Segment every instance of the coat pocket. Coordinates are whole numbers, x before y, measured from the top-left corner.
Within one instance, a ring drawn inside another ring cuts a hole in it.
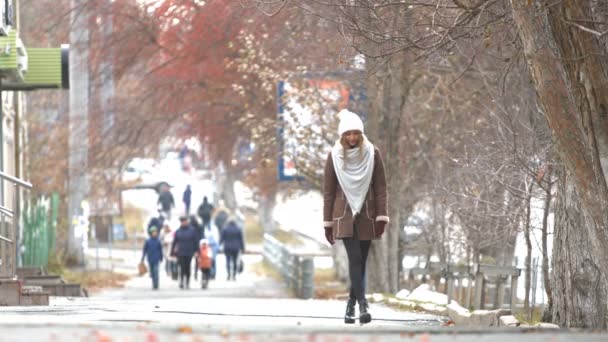
[[[335,197],[332,216],[333,220],[344,218],[346,210],[346,199],[344,193],[340,190],[338,190]]]

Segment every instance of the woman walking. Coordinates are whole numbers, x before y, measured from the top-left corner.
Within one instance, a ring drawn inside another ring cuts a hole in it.
[[[347,324],[355,323],[355,304],[359,304],[359,320],[361,324],[369,323],[372,319],[365,296],[365,285],[366,263],[372,240],[379,239],[384,232],[385,226],[389,221],[387,206],[387,187],[383,162],[378,149],[365,137],[361,119],[354,113],[343,109],[339,114],[339,130],[340,138],[333,147],[327,158],[324,173],[324,220],[325,236],[332,246],[337,238],[343,241],[349,261],[349,273],[351,288],[344,319]]]
[[[229,219],[228,222],[222,230],[220,238],[220,243],[224,248],[224,253],[226,257],[227,280],[231,280],[236,281],[236,276],[238,269],[239,255],[243,253],[245,249],[243,234],[241,229],[234,219]]]
[[[180,228],[175,233],[171,248],[171,255],[177,257],[180,271],[179,285],[180,289],[189,289],[191,266],[191,261],[193,256],[198,253],[199,241],[197,237],[197,234],[190,224],[187,216],[180,216]]]

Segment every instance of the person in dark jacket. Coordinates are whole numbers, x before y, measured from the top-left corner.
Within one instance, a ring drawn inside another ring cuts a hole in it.
[[[218,208],[214,217],[214,223],[219,231],[221,232],[227,222],[228,218],[230,217],[229,213],[227,209],[223,207],[219,207],[221,208]]]
[[[149,237],[151,234],[151,229],[154,228],[156,229],[157,233],[161,231],[164,225],[164,217],[162,216],[160,210],[159,212],[159,216],[157,217],[152,217],[149,222],[147,226],[147,230]]]
[[[159,204],[161,209],[165,214],[167,219],[171,219],[171,210],[175,207],[175,203],[174,198],[169,190],[165,185],[161,191],[158,199],[157,204]]]
[[[175,234],[171,249],[173,255],[177,256],[180,270],[180,289],[189,289],[191,262],[193,256],[198,253],[198,243],[197,234],[190,224],[187,216],[180,216],[180,228],[175,233]]]
[[[221,232],[220,239],[220,245],[223,245],[224,253],[226,257],[226,264],[228,276],[227,280],[236,280],[237,267],[240,253],[244,252],[245,249],[243,235],[241,229],[234,220],[229,220]]]
[[[208,198],[205,196],[202,203],[198,208],[197,213],[201,219],[202,223],[203,229],[211,229],[211,217],[214,208],[213,205],[208,202]]]
[[[184,204],[185,208],[185,213],[186,215],[190,215],[191,199],[192,193],[190,184],[189,186],[188,184],[183,194],[182,200]]]
[[[197,241],[201,242],[200,241],[200,240],[205,238],[205,233],[203,228],[199,222],[196,216],[197,215],[193,215],[189,216],[190,224],[193,228],[195,231],[197,235]],[[194,279],[197,280],[199,267],[198,260],[199,262],[199,258],[195,258],[195,262]]]
[[[154,226],[150,230],[150,237],[146,240],[144,244],[142,257],[141,262],[147,257],[149,268],[150,276],[152,280],[152,286],[155,291],[159,288],[159,265],[163,259],[163,255],[162,244],[158,237],[158,231]]]

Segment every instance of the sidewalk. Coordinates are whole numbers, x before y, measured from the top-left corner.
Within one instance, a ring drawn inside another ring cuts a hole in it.
[[[288,298],[288,294],[282,282],[269,278],[259,276],[252,272],[252,267],[263,259],[261,255],[248,255],[244,256],[245,270],[235,281],[227,281],[224,258],[221,254],[218,259],[218,271],[217,280],[211,282],[207,290],[200,289],[200,283],[192,281],[190,290],[179,290],[177,283],[168,278],[162,268],[159,291],[152,291],[149,277],[133,277],[124,288],[107,290],[96,294],[89,298],[68,298],[52,297],[50,307],[24,307],[0,308],[0,328],[3,332],[2,338],[9,327],[13,331],[31,332],[44,330],[44,334],[31,340],[47,341],[61,332],[70,332],[71,336],[82,336],[71,340],[85,340],[96,329],[121,339],[128,337],[132,340],[144,331],[152,331],[163,336],[170,336],[179,331],[190,331],[216,340],[227,334],[237,334],[254,333],[256,341],[270,341],[261,337],[270,334],[311,334],[316,332],[339,333],[377,333],[393,331],[415,326],[439,326],[441,318],[431,315],[397,311],[382,305],[370,305],[375,321],[365,326],[345,325],[343,321],[344,301],[328,300],[303,300]],[[135,258],[131,251],[122,256],[126,260]],[[45,335],[48,328],[58,333]]]
[[[374,320],[368,325],[344,325],[343,320],[345,302],[334,300],[302,300],[290,298],[282,282],[257,275],[251,269],[262,260],[262,255],[250,254],[244,257],[245,271],[235,282],[226,280],[224,256],[219,255],[217,280],[211,282],[208,290],[200,290],[200,284],[192,279],[190,290],[182,290],[161,270],[160,290],[152,291],[149,277],[134,277],[121,289],[106,290],[87,298],[68,298],[52,297],[50,307],[0,307],[0,341],[86,341],[106,342],[115,341],[236,341],[260,342],[273,341],[321,341],[413,341],[428,342],[483,341],[500,342],[517,340],[521,342],[590,341],[606,341],[606,335],[581,332],[575,333],[555,330],[533,331],[489,329],[485,330],[465,330],[440,325],[446,318],[413,312],[401,312],[380,304],[370,304]],[[120,270],[133,274],[141,255],[125,250],[112,252],[120,261]]]

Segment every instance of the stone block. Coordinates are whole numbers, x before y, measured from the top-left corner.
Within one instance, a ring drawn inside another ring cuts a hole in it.
[[[16,306],[20,305],[21,289],[21,283],[16,280],[8,279],[0,280],[0,306]]]
[[[23,287],[22,285],[21,291],[22,295],[24,295],[32,293],[38,293],[43,292],[43,287],[41,286],[36,286],[24,285]]]
[[[548,329],[560,329],[560,326],[556,324],[548,323],[536,323],[538,324],[534,325],[535,328]]]
[[[501,309],[497,310],[476,310],[472,312],[471,321],[471,325],[469,326],[476,327],[495,327],[499,326],[499,318],[503,316],[507,316],[511,314],[510,310]]]
[[[466,309],[462,307],[456,302],[452,302],[446,306],[447,314],[454,323],[458,326],[468,327],[470,323],[471,313]]]
[[[512,315],[507,315],[499,317],[499,327],[516,327],[520,326],[521,323]]]
[[[373,295],[372,293],[371,301],[374,303],[378,303],[383,302],[385,298],[383,294],[378,293],[374,293]]]
[[[25,278],[24,277],[24,281],[25,285],[40,286],[52,285],[61,284],[65,281],[59,276],[53,275],[44,275],[42,276],[29,276]]]
[[[21,268],[17,268],[16,274],[19,279],[23,279],[27,277],[38,276],[44,275],[44,272],[42,267],[19,267]]]
[[[25,306],[48,306],[49,304],[49,293],[47,292],[30,292],[32,293],[23,294],[21,297],[21,301],[20,305]]]
[[[82,296],[81,285],[79,284],[56,284],[54,285],[43,285],[43,290],[49,292],[51,296],[77,297]]]
[[[487,310],[474,310],[471,315],[470,326],[475,327],[491,327],[498,326],[498,318],[495,312]]]

